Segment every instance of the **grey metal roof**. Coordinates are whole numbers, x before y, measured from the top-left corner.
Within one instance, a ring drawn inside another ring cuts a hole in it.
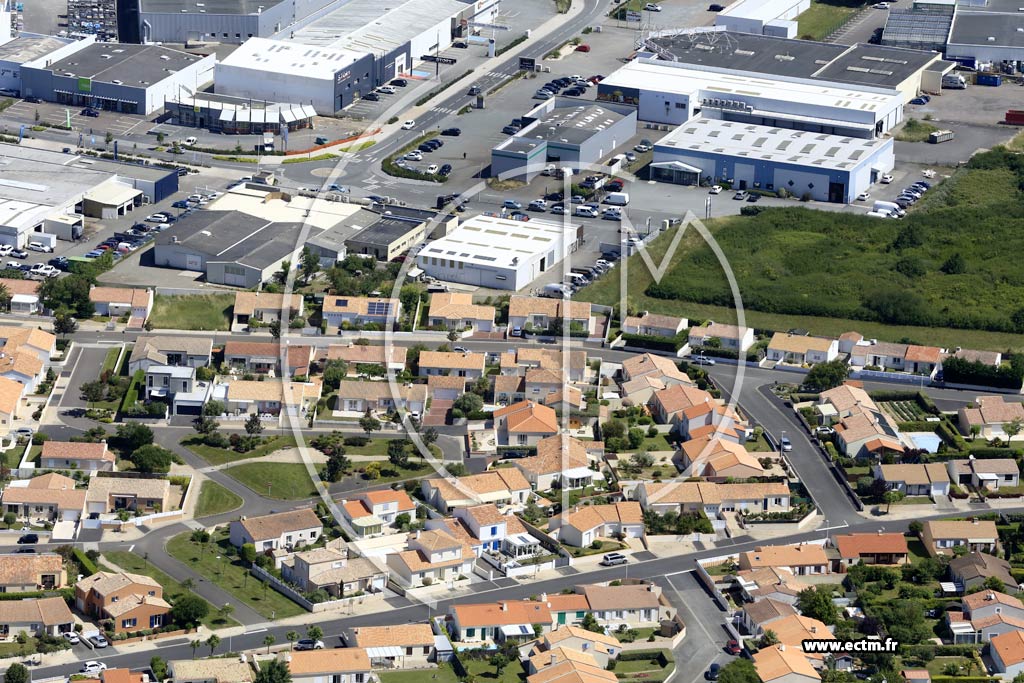
[[[22,35],[0,46],[0,60],[11,61],[19,64],[36,59],[64,46],[67,42],[48,36]]]
[[[910,49],[866,44],[859,44],[814,74],[818,79],[861,84],[882,87],[895,87],[936,59],[936,53]]]
[[[350,237],[346,242],[353,242],[386,247],[422,225],[422,221],[405,219],[394,217],[382,216],[381,218],[358,233]]]
[[[159,46],[116,43],[95,43],[45,67],[56,76],[87,78],[104,82],[121,81],[124,85],[140,87],[154,84],[163,80],[172,74],[199,61],[201,57]]]
[[[1024,47],[1024,13],[1020,16],[986,12],[966,12],[961,10],[956,13],[949,39],[949,44],[958,44],[992,46]]]
[[[195,0],[141,0],[141,13],[170,13],[175,14],[202,13],[208,15],[224,14],[229,15],[243,15],[256,14],[279,4],[284,0],[203,0],[199,3]]]
[[[898,45],[912,47],[916,46],[938,49],[944,49],[952,21],[953,6],[919,6],[909,9],[891,9],[883,31],[882,41],[884,45]]]

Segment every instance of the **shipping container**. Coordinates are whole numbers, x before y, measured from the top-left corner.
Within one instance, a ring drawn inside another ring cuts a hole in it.
[[[1013,109],[1007,111],[1005,119],[1005,122],[1010,125],[1024,125],[1024,110],[1011,110]]]
[[[1002,78],[999,74],[978,73],[976,81],[977,85],[997,87],[1001,85]]]
[[[948,141],[954,139],[955,133],[950,130],[939,130],[931,133],[929,136],[929,143],[936,144]]]

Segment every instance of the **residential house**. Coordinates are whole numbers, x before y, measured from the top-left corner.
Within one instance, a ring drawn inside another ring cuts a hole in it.
[[[43,635],[58,636],[73,629],[75,619],[63,598],[56,597],[0,601],[0,639],[6,640],[25,633],[31,636],[39,636]]]
[[[0,498],[5,512],[12,512],[27,522],[33,520],[77,522],[83,514],[87,495],[84,489],[75,489],[75,480],[57,473],[51,473],[27,480],[17,480],[10,482],[4,490]]]
[[[521,401],[521,402],[500,408],[492,413],[498,444],[504,446],[536,446],[544,438],[553,436],[559,432],[558,420],[554,409],[532,401]]]
[[[385,414],[402,408],[423,414],[428,388],[419,384],[399,384],[397,391],[393,390],[389,382],[357,381],[342,381],[337,391],[334,409],[360,417],[368,410],[372,413]]]
[[[484,353],[421,351],[418,362],[419,374],[426,377],[442,375],[450,375],[464,378],[468,381],[476,379],[484,375],[486,357]]]
[[[501,507],[509,506],[515,509],[522,509],[526,504],[531,494],[531,485],[519,470],[514,468],[500,468],[472,475],[454,478],[450,481],[446,478],[425,479],[421,481],[421,489],[424,500],[444,514],[449,514],[455,509],[474,506],[484,503],[492,503]]]
[[[254,373],[281,375],[281,344],[274,342],[256,342],[229,340],[224,347],[224,363],[234,368]],[[307,345],[290,345],[284,351],[285,361],[287,365],[285,369],[288,376],[308,376],[312,357],[312,347]]]
[[[132,375],[139,370],[146,370],[151,366],[184,366],[196,368],[209,366],[212,358],[212,341],[211,337],[173,336],[139,336],[128,359],[128,372]]]
[[[353,499],[360,502],[368,513],[379,518],[387,525],[393,525],[397,516],[404,513],[415,519],[416,505],[404,490],[386,490],[368,491],[354,494]]]
[[[381,329],[386,329],[395,324],[401,317],[401,304],[398,299],[390,298],[344,296],[329,294],[324,297],[322,308],[322,316],[329,328],[377,326]]]
[[[369,512],[362,502],[357,500],[349,501],[342,500],[340,506],[343,515],[358,538],[369,538],[385,534],[385,521]]]
[[[973,590],[984,584],[987,579],[992,578],[999,580],[1005,586],[1012,587],[1017,585],[1017,581],[1013,577],[1010,563],[1003,559],[984,552],[971,552],[963,556],[951,559],[948,566],[951,580],[966,591]]]
[[[279,654],[279,658],[287,663],[292,683],[369,683],[373,680],[370,659],[365,648],[334,648],[330,649],[299,651],[290,651]]]
[[[900,673],[901,679],[907,683],[931,683],[931,675],[927,669],[903,669]]]
[[[544,667],[534,674],[526,677],[526,683],[615,683],[619,680],[614,673],[584,662],[579,661],[579,656],[569,659],[565,659],[555,664]]]
[[[298,294],[273,293],[260,291],[254,292],[245,291],[236,293],[233,309],[233,326],[246,327],[252,323],[265,324],[282,320],[282,312],[287,307],[289,320],[304,316],[304,305],[302,296]]]
[[[950,352],[942,353],[943,362],[950,357],[956,358],[970,362],[975,362],[994,367],[999,367],[1003,361],[1001,352],[970,350],[957,347]]]
[[[114,453],[108,449],[106,441],[96,443],[68,442],[48,440],[42,444],[40,456],[40,464],[42,468],[54,470],[63,469],[75,469],[85,471],[114,471],[116,459]]]
[[[40,282],[24,279],[0,278],[0,284],[7,292],[10,299],[9,305],[11,314],[33,315],[42,312],[42,305],[40,301],[39,292]]]
[[[364,649],[367,653],[372,667],[376,669],[397,670],[424,668],[434,666],[432,660],[435,650],[435,637],[429,624],[421,623],[397,624],[396,625],[351,627],[346,634],[345,641],[350,646]]]
[[[464,293],[445,292],[431,294],[427,318],[429,328],[459,331],[490,332],[494,328],[495,308],[491,306],[474,304],[472,294]]]
[[[819,620],[797,614],[786,616],[771,623],[771,629],[777,636],[780,645],[802,652],[802,643],[806,640],[834,640],[835,638],[828,626]],[[820,670],[824,669],[826,665],[825,655],[817,653],[805,655],[813,667]],[[836,655],[836,667],[840,669],[847,668],[852,662],[849,654]]]
[[[994,554],[999,547],[999,538],[995,523],[990,520],[930,520],[924,522],[921,539],[930,555],[953,555],[953,548],[964,546],[971,552]]]
[[[564,385],[559,390],[548,394],[544,400],[545,405],[549,406],[561,414],[585,411],[587,408],[586,399],[582,391],[574,386]]]
[[[476,557],[471,546],[464,541],[441,529],[415,531],[408,540],[408,550],[386,555],[386,561],[392,577],[399,585],[408,588],[430,585],[434,583],[454,582],[460,577],[470,577]]]
[[[229,533],[230,541],[236,548],[248,543],[254,544],[258,553],[268,550],[297,547],[314,543],[323,532],[322,523],[313,510],[306,508],[254,517],[245,517],[231,522]]]
[[[526,392],[525,377],[520,375],[508,375],[501,374],[493,376],[493,383],[492,388],[495,405],[504,406],[525,400],[526,396]],[[437,379],[432,377],[428,382]]]
[[[585,595],[575,592],[550,595],[543,593],[538,596],[539,601],[546,604],[551,613],[556,629],[562,629],[568,625],[579,626],[590,609]],[[584,630],[581,626],[579,630]],[[548,636],[544,636],[545,641]]]
[[[380,568],[370,559],[362,557],[349,557],[344,545],[333,542],[326,547],[296,552],[282,559],[280,565],[282,576],[285,580],[298,586],[302,592],[313,592],[322,590],[334,598],[340,598],[366,593],[378,593],[383,591],[387,584],[388,576],[386,569]]]
[[[79,679],[79,683],[148,683],[149,679],[148,674],[141,672],[133,672],[126,668],[110,668],[100,671],[97,677],[87,677]]]
[[[661,587],[656,584],[646,583],[624,583],[618,586],[594,584],[576,586],[575,591],[586,596],[590,611],[601,625],[618,625],[624,623],[632,627],[657,626],[663,620],[672,619],[676,611],[662,593]]]
[[[856,533],[835,535],[830,541],[838,553],[838,559],[833,562],[833,571],[845,572],[848,567],[861,563],[871,565],[903,565],[909,562],[909,553],[906,539],[902,533]]]
[[[592,466],[600,462],[603,451],[603,442],[598,450],[596,442],[584,442],[564,434],[556,434],[536,441],[537,455],[514,460],[513,465],[519,470],[535,491],[546,491],[558,485],[564,489],[577,489],[586,488],[604,480],[604,474]]]
[[[761,546],[752,551],[741,552],[739,558],[739,566],[741,570],[747,570],[765,567],[778,567],[787,569],[795,575],[800,576],[829,573],[829,562],[826,554],[822,546],[817,544],[802,544],[796,545]]]
[[[89,293],[89,298],[94,306],[95,315],[101,316],[118,317],[129,315],[129,327],[141,327],[152,311],[154,300],[152,289],[106,287],[92,286]]]
[[[877,459],[889,454],[902,454],[905,450],[899,439],[897,429],[883,413],[865,409],[841,418],[835,426],[836,445],[845,456],[858,458],[873,457]]]
[[[854,367],[871,368],[894,372],[903,372],[931,376],[939,366],[943,353],[941,348],[898,343],[882,342],[874,339],[868,340],[862,339],[850,346],[850,362]]]
[[[754,638],[761,638],[766,630],[771,628],[770,624],[779,619],[799,613],[791,603],[768,598],[764,598],[744,605],[741,614],[742,624],[748,634]]]
[[[848,381],[841,385],[820,393],[818,400],[818,411],[823,419],[823,424],[831,424],[851,415],[867,411],[876,413],[880,412],[876,404],[858,382]]]
[[[684,474],[693,477],[700,477],[713,482],[725,482],[729,480],[742,480],[764,475],[764,469],[756,457],[746,450],[744,446],[725,439],[706,436],[683,443],[681,449]]]
[[[263,381],[233,380],[218,381],[214,388],[212,398],[224,403],[226,411],[229,415],[242,415],[254,413],[264,416],[279,416],[283,413],[300,417],[304,417],[314,408],[322,393],[322,384],[319,377],[307,382],[287,381],[276,378],[270,378]]]
[[[950,490],[950,481],[946,468],[943,463],[914,463],[906,464],[873,465],[874,478],[884,481],[887,489],[900,492],[910,496],[927,496],[932,497],[948,495]]]
[[[961,407],[958,411],[958,427],[964,435],[977,435],[987,440],[1000,439],[1004,441],[1008,438],[1003,426],[1015,421],[1024,421],[1024,405],[1019,401],[1006,401],[1004,397],[1000,395],[977,397],[973,406]]]
[[[676,336],[688,326],[688,319],[658,314],[653,314],[647,311],[643,311],[637,316],[627,316],[623,322],[622,331],[626,334],[671,338]]]
[[[1010,632],[993,637],[990,642],[989,653],[995,672],[1005,680],[1013,680],[1024,671],[1024,630],[1015,630]]]
[[[75,586],[75,599],[78,610],[84,614],[100,619],[112,620],[115,634],[161,628],[167,621],[171,607],[163,598],[163,585],[148,576],[123,572],[112,572],[100,571],[77,582]]]
[[[758,512],[788,512],[791,508],[791,496],[788,485],[784,482],[724,483],[706,482],[645,482],[638,486],[633,494],[640,503],[642,508],[661,514],[671,511],[679,514],[702,512],[712,519],[725,512],[753,513]]]
[[[0,376],[0,435],[7,435],[13,428],[14,422],[19,416],[19,404],[26,389],[25,385],[17,381]]]
[[[606,668],[609,661],[616,659],[622,651],[622,647],[618,640],[612,636],[601,633],[595,633],[578,626],[566,625],[562,622],[558,622],[559,626],[554,630],[544,635],[539,642],[543,651],[549,651],[557,647],[571,649],[589,654],[594,657],[600,667]]]
[[[772,362],[803,366],[833,361],[838,357],[839,349],[839,343],[837,339],[799,335],[788,333],[776,332],[768,344],[766,351],[766,359]]]
[[[683,410],[675,419],[675,430],[685,440],[691,440],[703,437],[712,436],[739,444],[744,443],[747,437],[747,423],[730,407],[716,401],[699,403]]]
[[[577,547],[586,547],[598,539],[642,538],[645,530],[643,513],[638,502],[626,501],[608,504],[577,506],[565,515],[558,515],[550,519],[550,530],[557,533],[558,540],[567,545]]]
[[[527,680],[541,672],[547,674],[549,670],[554,670],[565,664],[572,665],[574,673],[581,674],[580,667],[585,671],[589,669],[605,674],[609,673],[599,665],[597,660],[591,654],[565,647],[558,646],[549,650],[537,653],[527,659],[524,664],[527,675]]]
[[[746,352],[754,343],[754,333],[752,328],[723,324],[711,321],[703,327],[694,327],[690,329],[688,341],[691,347],[716,347],[714,340],[718,340],[718,347],[740,353]]]
[[[514,295],[509,300],[508,326],[511,331],[519,330],[539,333],[552,330],[562,325],[564,320],[568,318],[570,330],[591,335],[596,331],[596,321],[591,312],[591,304],[579,301]]]
[[[38,553],[25,553],[0,554],[0,593],[17,593],[59,589],[64,587],[66,574],[62,557],[58,554],[50,552]]]
[[[532,368],[527,370],[524,380],[524,393],[527,400],[548,404],[547,398],[562,391],[566,385],[561,372],[545,368]]]
[[[796,579],[794,574],[788,569],[781,567],[762,567],[757,569],[733,572],[734,582],[745,601],[754,602],[769,599],[795,606],[800,592],[810,586]]]
[[[516,515],[504,513],[491,503],[467,508],[459,508],[455,510],[456,519],[427,520],[425,524],[427,529],[442,528],[462,539],[472,547],[477,556],[487,553],[501,560],[511,560],[518,561],[546,553],[539,539],[529,532]]]
[[[508,535],[508,530],[512,517],[503,513],[492,503],[459,508],[454,511],[454,515],[467,529],[472,537],[480,542],[481,550],[499,551]]]
[[[160,400],[168,404],[169,415],[201,415],[205,405],[213,392],[213,383],[209,381],[199,381],[196,376],[196,368],[188,366],[150,365],[145,371],[143,386],[143,398]]]
[[[404,346],[359,344],[333,344],[328,347],[327,360],[342,360],[348,364],[348,372],[349,376],[358,374],[360,366],[377,365],[382,366],[388,371],[398,373],[405,369],[407,360],[408,348]]]
[[[566,357],[561,350],[538,347],[518,347],[513,351],[501,353],[499,357],[499,372],[503,375],[521,375],[532,368],[542,368],[567,373],[569,382],[581,382],[585,380],[587,365],[587,354],[585,349],[570,350]]]
[[[714,398],[708,392],[686,384],[674,384],[664,389],[653,392],[648,404],[657,423],[662,424],[674,424],[686,409],[702,404],[714,402]]]
[[[781,644],[761,649],[753,655],[754,666],[758,676],[763,683],[814,683],[821,680],[821,676],[798,648]]]
[[[976,488],[997,491],[1002,487],[1019,487],[1019,468],[1014,458],[980,459],[973,458],[952,460],[946,462],[948,473],[952,482],[959,485],[968,485]]]
[[[454,642],[475,642],[488,641],[499,643],[508,639],[535,638],[537,628],[544,634],[552,629],[552,615],[546,604],[538,601],[522,600],[502,600],[494,603],[470,604],[458,604],[450,606],[446,622],[446,626]]]
[[[171,485],[167,479],[132,478],[95,476],[90,478],[89,485],[86,494],[86,513],[90,515],[102,515],[123,510],[131,511],[137,514],[171,511]]]
[[[42,330],[7,326],[0,326],[0,378],[15,381],[22,385],[19,396],[34,391],[45,377],[45,369],[56,349],[56,336]]]
[[[947,621],[956,643],[980,643],[989,642],[993,636],[1011,631],[1024,629],[1024,604],[1018,598],[999,591],[984,590],[964,596],[962,600],[963,612],[946,611]]]
[[[622,363],[621,369],[623,384],[647,376],[655,376],[662,380],[666,386],[679,383],[693,386],[692,380],[683,372],[679,369],[675,361],[670,358],[649,353],[643,353],[626,358]]]
[[[172,660],[168,662],[168,674],[172,683],[253,683],[255,674],[250,664],[237,658],[200,658],[202,659]]]

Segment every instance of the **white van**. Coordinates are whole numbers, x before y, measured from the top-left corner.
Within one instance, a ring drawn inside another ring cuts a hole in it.
[[[580,205],[575,207],[574,211],[574,215],[584,217],[594,218],[598,217],[599,213],[598,209],[595,207],[587,205]]]
[[[587,279],[580,274],[574,273],[567,273],[565,277],[566,284],[570,284],[578,288],[586,285],[589,283]]]
[[[898,217],[901,217],[905,215],[905,211],[897,203],[879,200],[874,202],[873,211],[894,214]]]
[[[629,194],[624,192],[611,192],[604,198],[603,203],[618,206],[625,206],[629,204]]]

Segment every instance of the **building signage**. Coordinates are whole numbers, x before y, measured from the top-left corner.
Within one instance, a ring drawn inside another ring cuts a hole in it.
[[[642,13],[634,10],[627,10],[625,14],[626,14],[626,22],[642,22]]]
[[[90,78],[77,78],[77,87],[79,92],[92,92],[92,82]]]
[[[444,65],[454,65],[457,61],[455,58],[443,57],[432,55],[422,55],[421,58],[422,61],[438,63]]]
[[[351,74],[351,69],[343,72],[338,72],[336,75],[336,84],[340,84],[349,78]]]
[[[535,71],[536,67],[536,59],[532,58],[524,57],[519,57],[519,69],[527,71]]]

